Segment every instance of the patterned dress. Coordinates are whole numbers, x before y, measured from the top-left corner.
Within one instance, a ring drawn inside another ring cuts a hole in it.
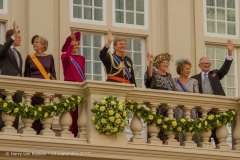
[[[148,79],[148,73],[146,72],[144,76],[144,80],[146,88],[154,89],[165,90],[169,90],[169,88],[168,87],[173,91],[175,90],[175,88],[173,80],[171,74],[166,72],[166,75],[162,75],[160,74],[155,70],[153,70],[152,77],[153,78]],[[164,106],[159,106],[157,109],[157,114],[162,115],[166,117],[168,116],[167,113],[167,111]],[[168,139],[166,134],[163,130],[159,130],[161,131],[158,134],[158,138],[160,138],[163,142],[163,143]],[[168,82],[169,86],[168,86],[162,78],[159,77],[162,76]]]
[[[198,85],[198,81],[196,79],[190,78],[188,82],[185,86],[182,86],[185,88],[186,92],[197,93],[199,93]],[[178,107],[174,110],[174,116],[176,119],[180,119],[184,117],[184,115],[183,110]],[[177,91],[184,92],[182,88],[178,82],[177,83],[178,78],[174,78],[173,81],[174,81],[175,91]],[[194,119],[196,121],[200,120],[199,119],[198,114],[196,109],[192,109],[191,112],[190,118]],[[201,141],[201,137],[199,135],[195,134],[194,136],[193,134],[193,139],[192,139],[195,143],[199,144]],[[182,144],[184,140],[184,137],[182,133],[181,132],[178,136],[179,142]]]

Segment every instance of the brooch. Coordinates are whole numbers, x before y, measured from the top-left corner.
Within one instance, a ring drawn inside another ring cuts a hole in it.
[[[212,75],[213,79],[216,75],[216,73],[213,73]]]

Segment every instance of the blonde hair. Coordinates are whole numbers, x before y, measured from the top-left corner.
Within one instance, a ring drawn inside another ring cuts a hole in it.
[[[177,65],[176,71],[178,75],[181,75],[181,71],[182,71],[185,65],[189,65],[191,68],[191,62],[187,59],[180,59],[176,61],[176,67]]]
[[[173,56],[166,52],[165,53],[157,54],[159,55],[155,56],[153,65],[154,65],[155,68],[159,69],[159,63],[163,61],[163,60],[167,60],[168,62],[171,61],[172,61],[173,57]]]
[[[48,42],[46,38],[41,36],[37,36],[34,40],[39,40],[39,41],[43,46],[43,51],[45,52],[47,50],[48,46]]]
[[[123,37],[120,37],[115,40],[114,41],[114,46],[118,45],[117,44],[117,42],[123,41],[127,42],[126,41]]]

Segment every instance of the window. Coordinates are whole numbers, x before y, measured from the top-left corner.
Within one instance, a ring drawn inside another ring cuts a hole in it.
[[[5,28],[4,23],[0,23],[0,44],[4,44],[5,40],[4,35],[5,37]]]
[[[7,0],[0,0],[0,14],[7,14]]]
[[[220,37],[238,38],[238,17],[239,19],[238,10],[238,0],[204,0],[205,12],[204,10],[205,20],[205,34],[211,36]]]
[[[113,7],[115,10],[113,9],[113,21],[115,26],[127,27],[134,28],[138,28],[147,29],[148,23],[148,0],[114,0],[113,3]]]
[[[85,67],[85,71],[86,79],[91,80],[105,81],[105,74],[102,63],[99,57],[99,54],[104,42],[103,41],[103,35],[99,34],[96,34],[82,33],[81,46],[79,53],[80,54],[84,56],[86,61]]]
[[[146,70],[145,69],[145,40],[140,38],[136,38],[124,37],[126,41],[126,55],[130,58],[132,59],[134,72],[136,83],[138,88],[143,88],[144,86],[144,74]],[[115,38],[117,38],[116,36]]]
[[[237,87],[238,89],[237,76],[237,64],[235,60],[237,59],[236,49],[234,49],[233,54],[233,61],[230,69],[228,73],[221,81],[221,83],[225,92],[227,96],[238,96],[238,92]],[[216,69],[220,69],[222,65],[226,58],[228,51],[226,48],[220,47],[211,46],[207,46],[206,49],[206,55],[210,60],[212,65],[211,66],[211,70]]]
[[[70,17],[71,21],[78,22],[91,23],[96,24],[100,24],[105,25],[106,10],[105,3],[106,0],[70,0]]]

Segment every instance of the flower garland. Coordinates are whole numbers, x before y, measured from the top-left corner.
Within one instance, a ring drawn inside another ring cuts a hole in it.
[[[119,101],[118,102],[117,97],[108,96],[110,97],[105,97],[100,101],[102,102],[94,102],[94,109],[91,110],[93,114],[92,119],[95,125],[95,128],[100,131],[100,134],[110,135],[108,134],[114,135],[118,135],[119,133],[123,133],[125,128],[127,119],[128,119],[127,116],[129,112],[126,107],[124,101]]]
[[[0,97],[0,110],[1,110],[10,115],[15,116],[21,116],[22,118],[33,119],[37,120],[38,119],[44,119],[50,117],[51,117],[54,115],[60,115],[60,114],[69,112],[73,110],[75,110],[76,107],[75,106],[79,104],[84,104],[85,102],[86,101],[80,98],[82,97],[76,96],[72,96],[66,99],[63,99],[58,102],[54,102],[53,104],[47,105],[42,104],[42,105],[29,106],[25,104],[21,103],[16,103],[11,100],[12,101],[8,102],[6,100],[2,100]]]
[[[209,131],[214,129],[215,128],[232,121],[236,118],[236,112],[233,110],[229,110],[225,112],[221,115],[214,115],[212,114],[208,115],[206,119],[199,118],[199,122],[192,119],[188,119],[184,118],[180,119],[175,119],[175,118],[171,120],[167,117],[165,117],[161,115],[157,115],[150,111],[150,108],[147,107],[145,108],[141,105],[138,103],[131,100],[127,100],[129,101],[126,101],[126,109],[129,110],[137,115],[138,117],[143,119],[148,125],[153,125],[158,127],[166,131],[167,132],[171,131],[176,134],[183,132],[183,133],[190,132],[193,134],[198,133],[202,131]]]

